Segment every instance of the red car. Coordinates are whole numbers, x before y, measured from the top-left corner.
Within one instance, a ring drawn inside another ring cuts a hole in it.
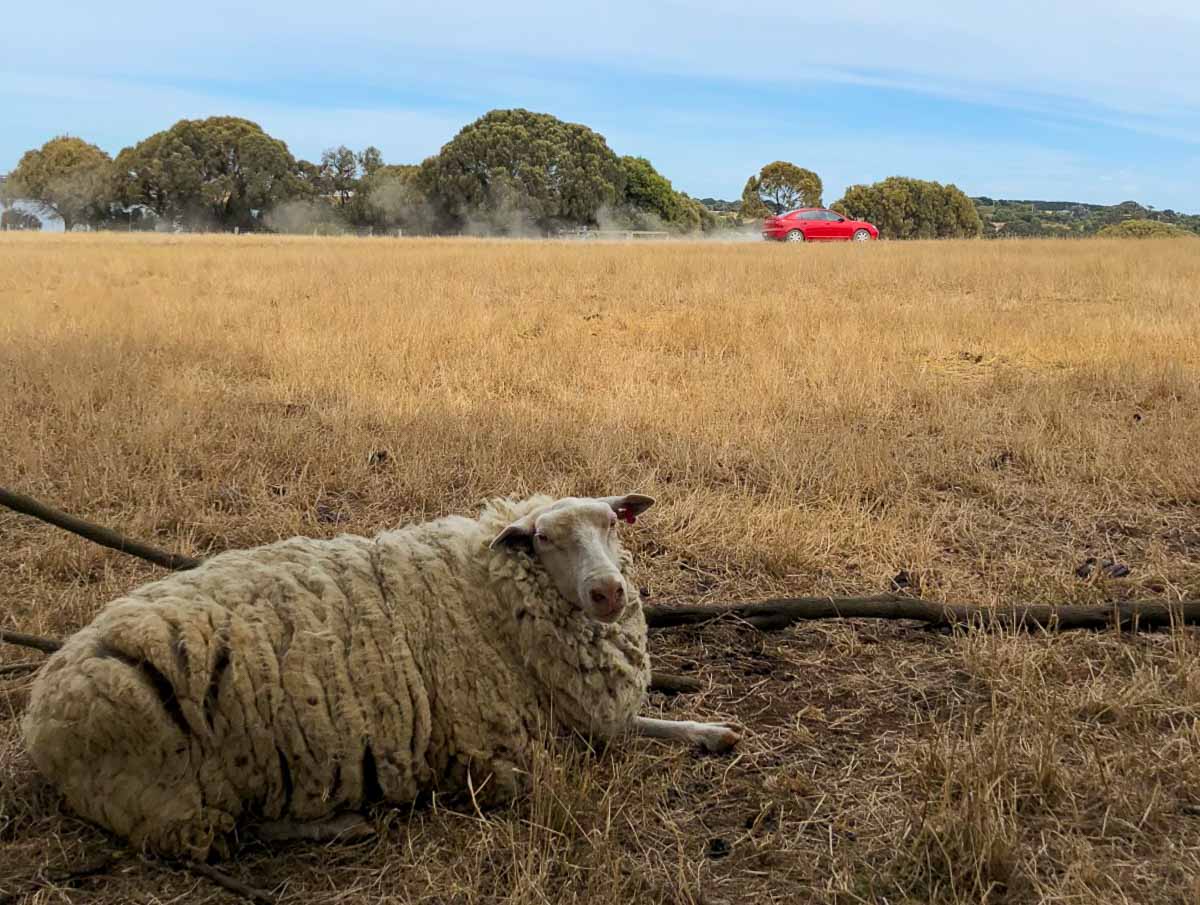
[[[865,241],[878,239],[878,229],[869,222],[850,219],[834,211],[821,208],[803,208],[782,215],[764,218],[762,230],[763,239],[787,241],[825,241],[842,240]]]

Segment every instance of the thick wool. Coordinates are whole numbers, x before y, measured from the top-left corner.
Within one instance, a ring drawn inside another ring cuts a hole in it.
[[[620,620],[608,625],[588,618],[559,594],[535,560],[521,552],[488,549],[502,528],[551,499],[537,496],[526,501],[492,501],[476,520],[453,516],[367,538],[346,535],[324,541],[300,538],[216,556],[196,568],[152,582],[113,602],[50,658],[36,680],[22,725],[26,746],[40,771],[60,789],[75,812],[155,854],[201,858],[242,820],[312,820],[378,803],[408,803],[425,793],[470,791],[481,804],[503,803],[519,791],[532,748],[553,724],[608,738],[628,728],[645,697],[649,676],[644,617],[632,581],[629,604]]]

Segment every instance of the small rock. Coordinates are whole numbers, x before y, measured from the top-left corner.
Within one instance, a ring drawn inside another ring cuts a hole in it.
[[[1092,576],[1098,567],[1103,577],[1114,578],[1122,578],[1128,576],[1132,570],[1127,565],[1107,559],[1099,560],[1094,557],[1089,557],[1075,569],[1075,575],[1083,580]]]

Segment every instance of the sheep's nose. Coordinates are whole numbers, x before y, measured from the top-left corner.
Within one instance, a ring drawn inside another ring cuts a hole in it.
[[[598,582],[590,589],[590,599],[597,617],[604,619],[613,619],[623,610],[625,601],[625,591],[623,582],[615,578]]]

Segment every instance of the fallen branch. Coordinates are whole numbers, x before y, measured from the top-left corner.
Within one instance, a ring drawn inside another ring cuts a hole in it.
[[[669,695],[692,693],[698,692],[704,687],[704,683],[697,679],[691,677],[668,674],[655,671],[652,675],[650,690]]]
[[[645,615],[648,627],[660,629],[690,625],[701,625],[725,618],[741,620],[761,630],[779,630],[800,621],[834,619],[877,619],[918,621],[935,628],[994,628],[1060,630],[1118,628],[1135,630],[1200,623],[1200,601],[1166,602],[1136,601],[1097,605],[1025,605],[998,607],[936,603],[913,598],[879,596],[860,598],[811,597],[774,599],[757,603],[699,606],[645,607]]]
[[[0,905],[6,905],[27,900],[39,889],[55,889],[61,894],[61,887],[72,888],[78,880],[91,878],[108,873],[124,856],[110,853],[103,856],[98,860],[75,869],[62,869],[45,873],[40,871],[34,876],[25,881],[28,887],[26,891],[19,891],[0,895]]]
[[[75,517],[40,503],[25,496],[0,487],[0,504],[16,511],[33,517],[69,531],[103,546],[133,555],[171,570],[184,570],[198,566],[201,560],[167,552],[151,546],[127,539],[116,532]]]
[[[0,678],[23,675],[37,671],[41,666],[42,662],[22,662],[19,663],[0,666]]]
[[[277,901],[274,895],[266,891],[252,887],[211,865],[197,862],[179,862],[179,866],[186,870],[206,879],[215,884],[238,895],[247,900],[262,905],[273,905]]]
[[[1200,601],[1167,602],[1141,601],[1096,605],[1024,605],[996,607],[931,602],[909,597],[879,596],[858,598],[811,597],[774,599],[756,603],[674,607],[652,606],[644,608],[647,624],[652,629],[704,624],[723,618],[736,618],[762,630],[779,630],[800,621],[857,618],[919,621],[932,628],[997,628],[1058,630],[1110,628],[1145,629],[1200,623]],[[0,488],[0,504],[66,529],[101,544],[175,571],[197,567],[203,560],[182,556],[124,538],[115,532],[58,511],[19,494]],[[61,646],[59,641],[0,630],[0,640],[50,652]],[[663,691],[672,692],[671,678],[660,675]]]
[[[8,643],[38,650],[48,654],[54,652],[62,647],[62,641],[55,639],[6,630],[0,630],[0,642]]]

